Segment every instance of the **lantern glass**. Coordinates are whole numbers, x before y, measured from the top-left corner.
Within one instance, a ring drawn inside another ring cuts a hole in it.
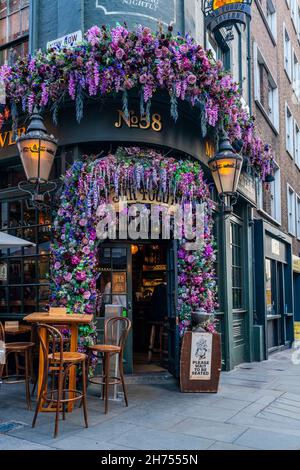
[[[28,137],[19,140],[17,144],[21,159],[25,172],[28,181],[35,181],[46,182],[48,181],[53,164],[57,149],[57,144],[54,140],[52,141],[45,139],[32,138]]]
[[[241,172],[243,160],[240,156],[232,154],[227,156],[226,154],[222,157],[221,155],[214,158],[209,162],[210,169],[211,169],[213,178],[219,195],[231,195],[236,193]]]

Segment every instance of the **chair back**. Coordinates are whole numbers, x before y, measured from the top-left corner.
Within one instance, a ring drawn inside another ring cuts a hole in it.
[[[49,359],[48,353],[51,355],[50,360],[54,361],[55,357],[59,356],[59,361],[57,358],[55,362],[59,363],[60,369],[63,365],[64,340],[62,333],[56,328],[52,326],[44,324],[37,324],[37,331],[42,351],[44,362],[44,364],[48,369]],[[46,330],[47,334],[47,338],[45,342],[44,334],[42,335],[42,330]],[[52,348],[51,354],[48,350],[48,344],[51,343],[51,350]]]
[[[0,341],[4,342],[5,344],[5,332],[2,322],[0,322]]]
[[[105,344],[117,346],[121,348],[121,352],[123,352],[125,347],[126,342],[129,332],[131,328],[131,322],[128,318],[124,317],[113,317],[105,320],[104,335],[104,340]]]

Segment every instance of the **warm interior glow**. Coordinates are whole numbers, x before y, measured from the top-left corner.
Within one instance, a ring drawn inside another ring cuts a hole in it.
[[[131,245],[131,251],[132,255],[136,255],[138,253],[139,249],[137,245]]]

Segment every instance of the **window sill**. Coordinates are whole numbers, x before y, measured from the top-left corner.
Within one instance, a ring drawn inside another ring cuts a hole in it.
[[[279,129],[277,129],[272,121],[265,110],[265,109],[261,103],[258,99],[255,99],[255,102],[257,106],[261,112],[271,128],[275,135],[278,136],[279,134]]]
[[[1,45],[0,46],[0,51],[3,50],[10,48],[19,44],[20,43],[24,42],[29,39],[29,33],[27,33],[19,37],[18,38]]]
[[[279,221],[275,219],[269,214],[267,212],[260,208],[257,208],[258,213],[259,213],[264,216],[271,222],[272,222],[279,227],[281,226],[281,221]]]

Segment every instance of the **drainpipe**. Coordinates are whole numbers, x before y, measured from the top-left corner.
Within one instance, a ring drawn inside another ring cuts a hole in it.
[[[251,19],[249,16],[247,19],[247,58],[248,64],[247,62],[248,70],[248,102],[250,113],[251,116],[252,114],[252,54],[251,33]]]
[[[39,0],[34,0],[30,1],[30,10],[29,12],[30,16],[29,37],[29,53],[32,55],[37,48],[38,40],[38,6]]]

